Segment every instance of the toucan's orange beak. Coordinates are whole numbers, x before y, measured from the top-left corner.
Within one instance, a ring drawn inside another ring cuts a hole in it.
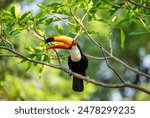
[[[53,48],[64,49],[70,49],[72,45],[73,39],[71,37],[63,36],[53,36],[48,38],[47,38],[45,42],[45,43],[52,42],[60,42],[64,44],[62,44],[52,45],[46,48],[46,50],[53,49]]]

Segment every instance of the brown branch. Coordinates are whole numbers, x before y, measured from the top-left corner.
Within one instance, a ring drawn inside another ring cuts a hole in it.
[[[58,50],[53,49],[57,57],[58,62],[60,66],[62,65],[61,62],[59,55],[57,51]]]
[[[7,46],[11,47],[12,50],[16,50],[15,49],[12,43],[8,40],[7,40],[6,36],[4,39],[4,37],[0,35],[0,39],[1,39],[3,44],[7,47],[9,47]]]
[[[53,64],[40,61],[36,60],[34,60],[19,53],[9,48],[2,46],[0,46],[0,49],[4,49],[10,52],[11,52],[16,55],[16,57],[20,58],[21,59],[25,59],[23,60],[29,61],[35,63],[44,65],[52,67],[56,69],[61,69],[61,66]]]
[[[107,59],[107,60],[112,58],[110,56],[103,58],[105,57],[98,57],[87,54],[85,54],[87,57],[92,59],[99,60],[103,60]]]
[[[26,29],[30,35],[38,39],[43,41],[45,39],[42,37],[38,34],[32,31],[31,31],[29,27],[26,28]]]
[[[142,7],[146,9],[150,10],[150,7],[142,5],[138,3],[131,0],[125,0],[125,2],[129,2],[134,5],[137,6]]]
[[[58,69],[74,76],[85,81],[87,81],[87,78],[81,75],[74,72],[70,72],[70,70],[65,68],[62,66],[49,63],[44,62],[37,60],[32,59],[25,56],[17,52],[16,51],[6,47],[2,46],[0,46],[0,48],[8,51],[11,52],[16,55],[17,58],[23,59],[27,61],[39,64],[48,66],[53,68]],[[98,86],[109,88],[122,88],[127,87],[136,89],[145,93],[149,95],[150,95],[150,91],[142,87],[132,84],[125,83],[119,84],[109,84],[100,82],[90,79],[89,78],[88,82]]]
[[[121,5],[114,4],[110,2],[106,1],[108,0],[103,0],[103,2],[105,2],[107,4],[113,6],[111,7],[123,8]]]
[[[150,91],[142,87],[132,84],[127,83],[117,84],[108,84],[104,83],[89,79],[89,81],[88,82],[98,86],[109,88],[122,88],[126,87],[133,88],[148,94],[149,95],[150,95]],[[69,72],[63,69],[63,71],[66,71],[64,72],[70,73],[74,76],[80,79],[87,81],[86,77],[83,76],[73,72]]]
[[[135,69],[128,65],[124,62],[114,56],[110,57],[117,62],[121,64],[126,68],[140,75],[147,77],[149,79],[150,79],[150,75],[144,73]]]
[[[47,9],[47,13],[51,15],[51,16],[60,20],[67,24],[71,25],[76,26],[76,24],[74,24],[71,22],[69,22],[69,21],[62,18],[57,15],[54,14],[48,10]]]
[[[34,26],[33,25],[34,33],[31,29],[31,28],[25,25],[23,25],[19,22],[16,23],[19,25],[24,29],[26,29],[29,34],[34,37],[40,40],[44,41],[45,39],[45,37],[40,34],[39,33],[37,30],[36,25],[35,27],[35,23],[33,24]]]
[[[13,54],[0,54],[0,57],[17,57],[17,55]]]
[[[33,26],[35,33],[40,37],[41,41],[42,39],[45,40],[45,37],[42,35],[41,35],[37,29],[37,28],[35,21]]]

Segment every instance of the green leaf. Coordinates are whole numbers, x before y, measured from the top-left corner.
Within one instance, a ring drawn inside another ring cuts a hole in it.
[[[126,18],[121,20],[120,20],[116,22],[116,27],[117,27],[122,24],[130,20],[128,19],[130,18]]]
[[[129,33],[129,35],[137,35],[148,34],[150,32],[133,32]]]
[[[25,70],[26,72],[30,69],[33,64],[34,63],[28,62],[28,65],[26,69]]]
[[[37,55],[34,53],[30,54],[26,56],[32,59]]]
[[[39,70],[39,74],[37,75],[39,75],[39,79],[41,79],[44,69],[45,69],[43,65],[40,67],[39,66],[38,72]]]
[[[22,63],[26,62],[28,61],[23,59],[19,62]]]
[[[54,7],[52,8],[56,7],[59,7],[63,5],[60,3],[55,2],[53,3],[48,5],[48,7]]]
[[[20,20],[22,20],[30,16],[31,12],[30,11],[25,13],[21,16]]]
[[[123,29],[121,27],[120,31],[121,29],[121,46],[123,50],[124,48],[125,36]]]
[[[114,24],[117,20],[118,16],[114,16],[112,19],[112,21]]]
[[[63,29],[60,25],[56,25],[55,27],[58,32],[62,35],[64,34],[64,30]]]
[[[5,15],[7,15],[11,16],[11,13],[9,11],[3,10],[2,10]]]
[[[74,0],[67,0],[67,1],[70,5],[73,1]]]
[[[99,32],[97,32],[91,29],[90,29],[86,31],[90,34],[99,34]]]
[[[13,6],[10,10],[12,16],[16,19],[15,7]]]
[[[42,17],[36,20],[36,25],[38,25],[42,23],[42,20],[43,22],[46,18],[47,17]]]
[[[15,28],[11,31],[10,32],[9,34],[11,35],[15,35],[21,32],[21,30],[24,30],[21,28]]]
[[[53,18],[49,18],[51,19],[47,19],[45,24],[48,25],[53,22]]]
[[[138,25],[144,28],[146,27],[137,19],[130,18],[132,19],[129,19]]]
[[[10,20],[14,19],[13,18],[10,12],[5,10],[1,10],[3,11],[3,16],[2,14],[1,19],[8,20],[9,19]]]
[[[41,10],[46,11],[47,11],[47,8],[41,4],[37,4],[37,5]]]
[[[106,23],[108,23],[107,20],[103,19],[93,19],[99,22]]]
[[[51,59],[49,57],[45,56],[44,55],[43,61],[46,62],[50,63],[51,61]]]
[[[8,36],[12,34],[12,31],[16,30],[14,28],[14,24],[15,23],[11,22],[6,24],[5,25],[3,28],[3,32],[5,35],[9,35]]]
[[[75,29],[75,30],[78,34],[81,30],[81,27],[80,26],[76,26]]]

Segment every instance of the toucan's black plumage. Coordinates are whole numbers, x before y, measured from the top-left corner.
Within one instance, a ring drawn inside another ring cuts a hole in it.
[[[87,57],[83,54],[78,44],[77,45],[77,46],[80,51],[81,57],[80,61],[76,62],[75,62],[71,60],[71,56],[68,57],[68,63],[69,67],[72,71],[84,76],[86,76],[86,70],[88,66],[88,61]],[[73,82],[72,89],[75,91],[79,92],[84,90],[83,80],[81,79],[79,79],[73,76]]]

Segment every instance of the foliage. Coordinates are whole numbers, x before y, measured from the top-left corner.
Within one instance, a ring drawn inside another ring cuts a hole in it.
[[[34,6],[37,11],[30,10],[23,12],[24,8],[24,2],[17,3],[17,5],[11,6],[9,10],[4,9],[0,11],[0,65],[1,63],[0,73],[2,73],[0,77],[0,99],[11,100],[113,100],[112,95],[113,97],[114,92],[118,87],[114,89],[106,87],[102,84],[101,87],[90,83],[86,85],[85,82],[85,91],[82,93],[76,93],[71,90],[71,77],[64,73],[64,67],[67,67],[67,58],[69,51],[51,50],[49,52],[45,51],[46,46],[45,41],[46,38],[54,34],[61,35],[65,35],[76,38],[82,48],[84,53],[88,55],[89,61],[88,74],[91,80],[94,80],[108,84],[119,84],[123,82],[122,79],[128,83],[142,87],[149,90],[149,75],[150,68],[143,65],[145,56],[149,55],[150,50],[149,46],[150,24],[149,18],[150,16],[150,9],[149,11],[150,1],[139,0],[136,2],[129,0],[122,1],[122,0],[114,1],[116,0],[82,0],[84,1],[76,0],[65,0],[52,1],[50,2],[45,0],[44,2],[35,4]],[[143,92],[138,92],[133,89],[127,90],[123,87],[120,87],[119,93],[122,101],[127,98],[133,100],[149,100],[150,96]],[[20,5],[22,9],[18,9],[19,5]],[[130,87],[126,83],[126,87]],[[132,85],[131,88],[135,88]],[[138,97],[140,96],[146,96],[144,97]]]

